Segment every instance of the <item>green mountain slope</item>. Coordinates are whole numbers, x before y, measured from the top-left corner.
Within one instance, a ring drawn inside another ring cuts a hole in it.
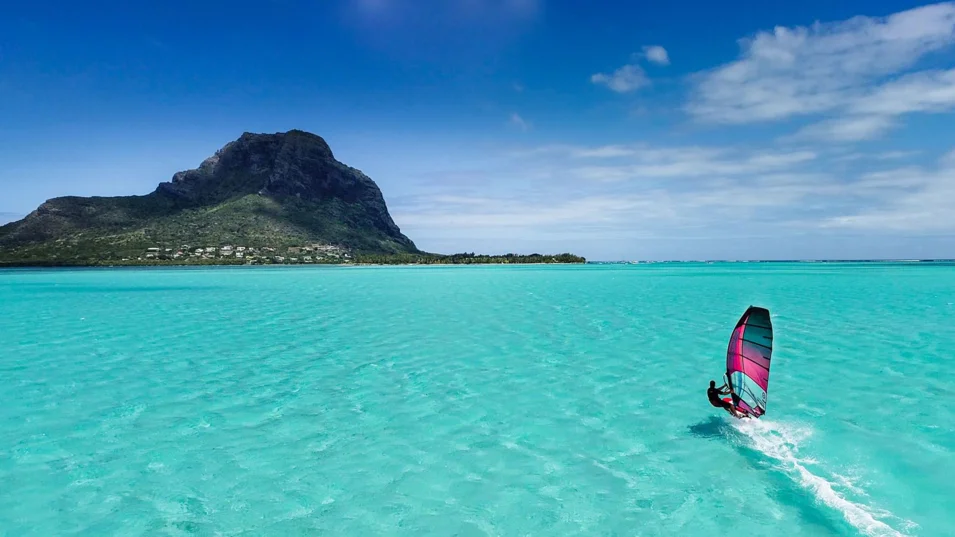
[[[323,243],[370,254],[396,254],[419,253],[412,241],[402,234],[390,216],[378,186],[362,172],[338,162],[321,136],[295,130],[276,134],[243,134],[193,170],[176,173],[170,182],[160,184],[154,192],[141,196],[109,197],[61,197],[47,201],[22,220],[0,227],[0,262],[51,261],[75,262],[107,260],[139,255],[146,247],[179,248],[184,245],[219,246],[229,244],[279,248],[309,243]]]

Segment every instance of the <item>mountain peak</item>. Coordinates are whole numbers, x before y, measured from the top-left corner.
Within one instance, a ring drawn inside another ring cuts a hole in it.
[[[331,148],[325,140],[319,135],[299,129],[292,129],[286,132],[266,133],[254,133],[246,131],[236,140],[226,145],[226,147],[235,144],[247,144],[251,146],[258,146],[293,145],[299,147],[304,147],[325,154],[329,158],[334,158]]]
[[[363,174],[357,173],[335,159],[330,147],[322,137],[305,131],[295,129],[289,131],[270,134],[245,132],[237,139],[228,143],[202,162],[198,168],[177,172],[169,182],[160,183],[155,193],[173,198],[177,203],[189,205],[217,203],[240,194],[288,195],[315,200],[337,197],[356,199],[355,185],[376,192],[378,187]]]
[[[160,183],[152,193],[142,196],[80,198],[76,197],[53,198],[22,220],[0,228],[0,246],[17,248],[77,237],[107,243],[128,235],[131,242],[146,240],[172,244],[213,243],[218,242],[255,244],[267,240],[276,244],[309,241],[337,244],[357,251],[380,252],[418,252],[413,242],[401,233],[389,214],[381,192],[375,182],[363,173],[336,160],[328,144],[321,136],[295,129],[284,132],[266,134],[246,132],[216,151],[196,168],[175,173],[169,182]]]

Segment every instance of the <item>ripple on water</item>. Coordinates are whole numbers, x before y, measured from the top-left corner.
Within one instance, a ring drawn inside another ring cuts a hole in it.
[[[728,532],[751,535],[943,535],[955,524],[946,476],[955,475],[953,409],[945,403],[955,386],[942,367],[954,341],[948,300],[955,295],[955,268],[711,265],[695,267],[471,267],[317,270],[18,271],[0,274],[0,371],[6,388],[0,391],[0,528],[12,535],[632,535],[655,536]],[[772,310],[778,335],[765,429],[746,430],[705,404],[705,382],[719,377],[729,330],[748,304],[763,304]]]

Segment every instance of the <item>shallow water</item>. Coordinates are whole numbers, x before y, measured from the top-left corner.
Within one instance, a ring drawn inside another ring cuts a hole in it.
[[[0,271],[0,535],[636,535],[949,536],[955,523],[955,376],[950,373],[955,336],[955,267],[920,264],[684,264],[636,266],[230,268],[113,270],[26,270]],[[722,374],[728,336],[740,314],[751,304],[769,307],[776,330],[767,415],[759,421],[739,422],[707,405],[705,385]]]

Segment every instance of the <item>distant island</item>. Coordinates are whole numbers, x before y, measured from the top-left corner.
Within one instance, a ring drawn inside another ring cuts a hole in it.
[[[139,196],[99,197],[61,197],[48,200],[23,219],[0,227],[0,266],[224,265],[252,264],[454,264],[585,263],[586,259],[569,253],[517,255],[438,254],[420,251],[392,220],[378,185],[363,173],[336,160],[324,138],[298,129],[283,133],[265,134],[245,133],[201,163],[197,169],[179,172],[148,194]]]

